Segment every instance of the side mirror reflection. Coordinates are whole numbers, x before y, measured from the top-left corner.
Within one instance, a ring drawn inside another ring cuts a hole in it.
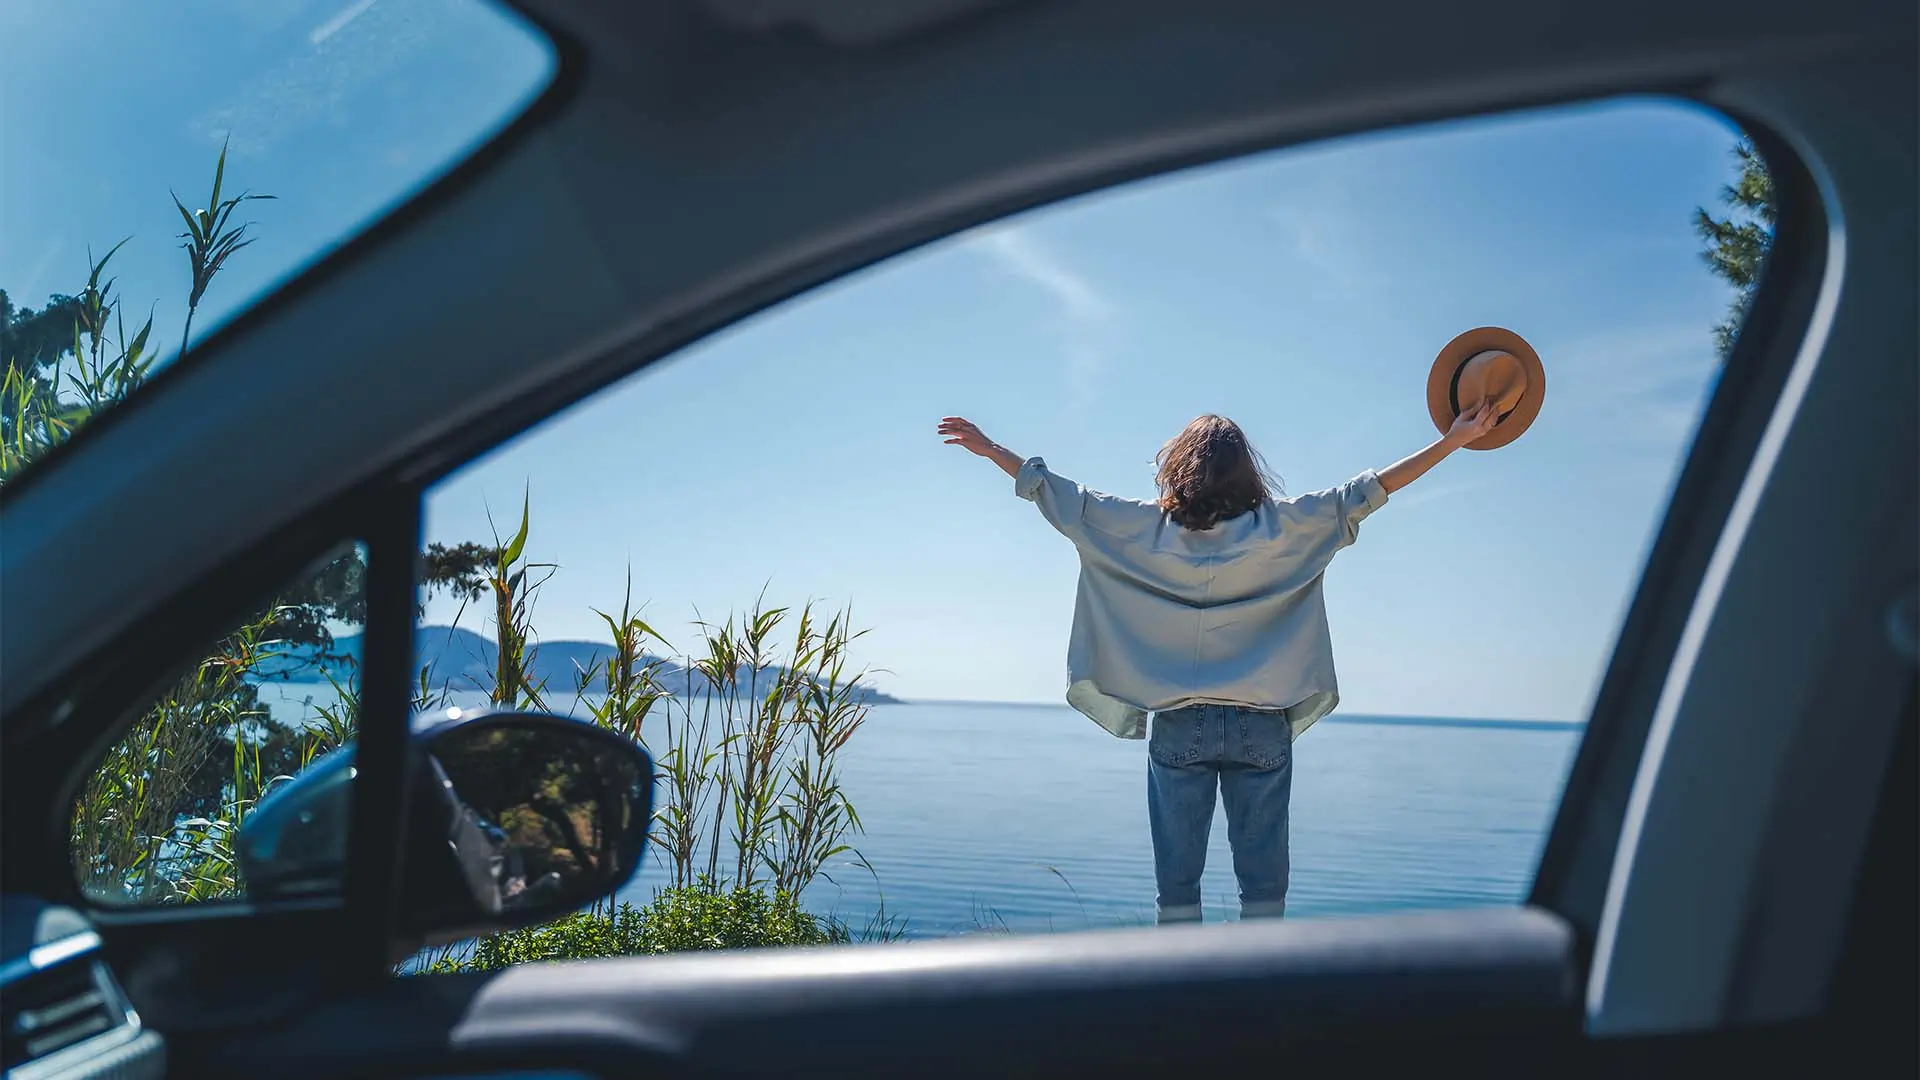
[[[400,930],[429,939],[452,939],[505,926],[542,921],[604,897],[629,880],[637,867],[651,810],[651,765],[643,750],[628,740],[580,721],[528,714],[495,714],[469,719],[464,714],[422,734],[410,816],[408,854],[401,892]]]

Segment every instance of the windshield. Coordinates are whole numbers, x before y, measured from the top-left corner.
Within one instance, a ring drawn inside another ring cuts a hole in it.
[[[83,0],[0,6],[0,39],[9,42],[0,71],[0,307],[0,438],[0,484],[9,480],[212,332],[440,176],[501,130],[539,95],[555,70],[551,44],[515,14],[485,0]]]

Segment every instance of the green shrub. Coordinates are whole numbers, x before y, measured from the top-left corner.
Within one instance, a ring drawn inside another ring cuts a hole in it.
[[[789,895],[742,887],[724,892],[710,885],[664,890],[637,917],[640,933],[634,953],[657,953],[776,946],[844,943],[851,939],[841,925],[803,911]]]
[[[623,903],[617,909],[582,911],[547,924],[481,938],[465,950],[450,950],[432,959],[425,969],[432,972],[490,971],[525,963],[552,960],[585,959],[755,947],[820,945],[850,942],[853,936],[842,923],[807,913],[789,896],[748,888],[722,890],[708,883],[691,887],[664,889],[644,909]]]

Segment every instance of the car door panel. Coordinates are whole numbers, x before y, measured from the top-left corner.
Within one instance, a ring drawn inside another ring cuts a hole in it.
[[[375,1063],[546,1062],[616,1076],[694,1075],[882,1077],[948,1075],[1151,1075],[1232,1064],[1270,1054],[1297,1074],[1385,1064],[1434,1053],[1486,1075],[1526,1074],[1578,1038],[1577,959],[1568,925],[1552,914],[1527,908],[1373,918],[1148,929],[1037,937],[980,936],[962,940],[830,949],[652,957],[516,968],[488,976],[397,980],[367,995],[234,1040],[176,1040],[173,1053],[202,1076],[253,1075],[270,1060],[287,1076],[359,1075]]]

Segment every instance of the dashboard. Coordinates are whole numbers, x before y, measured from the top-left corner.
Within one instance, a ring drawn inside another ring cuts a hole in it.
[[[0,1031],[7,1080],[157,1080],[165,1074],[165,1042],[159,1034],[145,1027],[101,955],[101,939],[81,913],[24,896],[0,896],[0,1013],[4,1013],[4,1029]]]

